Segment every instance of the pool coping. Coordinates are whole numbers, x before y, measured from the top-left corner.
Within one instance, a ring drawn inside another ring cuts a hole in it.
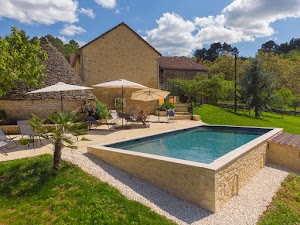
[[[126,138],[122,140],[118,140],[106,143],[89,146],[87,147],[93,148],[97,148],[101,147],[102,150],[110,151],[123,154],[128,154],[137,156],[146,157],[158,160],[167,161],[201,168],[205,168],[211,170],[218,171],[230,163],[236,160],[245,154],[258,145],[267,142],[270,138],[283,131],[283,128],[262,127],[246,126],[236,126],[224,125],[210,124],[208,125],[200,125],[192,126],[188,128],[180,129],[176,129],[153,134],[152,135],[148,135],[130,138]],[[118,143],[129,141],[142,138],[149,137],[161,134],[170,133],[177,131],[186,130],[203,126],[207,126],[216,127],[214,126],[222,127],[241,128],[239,127],[245,128],[268,129],[272,129],[264,134],[237,148],[233,150],[218,158],[209,164],[180,159],[165,156],[161,156],[152,154],[137,152],[121,149],[109,147],[105,146]]]

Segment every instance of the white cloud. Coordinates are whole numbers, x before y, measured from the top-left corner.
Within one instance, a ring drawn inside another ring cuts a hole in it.
[[[216,42],[226,42],[230,44],[247,41],[253,41],[257,38],[272,36],[276,32],[272,26],[275,21],[290,18],[296,18],[300,17],[300,0],[272,0],[270,3],[270,0],[234,0],[232,3],[223,9],[220,15],[204,17],[196,17],[193,21],[185,20],[181,17],[173,13],[166,13],[157,21],[158,27],[151,30],[146,31],[147,37],[144,38],[162,53],[169,55],[188,55],[196,48],[201,48],[203,44],[210,44]]]
[[[84,33],[87,31],[81,27],[80,27],[73,25],[65,25],[63,29],[60,32],[60,34],[71,36],[75,35],[76,34]]]
[[[80,8],[79,11],[79,13],[84,14],[85,14],[89,17],[93,19],[94,19],[96,15],[94,13],[92,9],[88,9]]]
[[[105,8],[115,8],[116,4],[116,0],[95,0],[95,2],[99,5],[100,5]]]
[[[68,44],[70,41],[70,39],[67,39],[63,36],[57,36],[57,38],[59,38],[64,44]],[[87,42],[74,39],[72,40],[74,40],[78,43],[79,47],[83,46],[83,45],[87,44]]]
[[[196,42],[195,37],[193,37],[192,33],[195,29],[194,25],[191,21],[185,20],[177,14],[173,13],[164,13],[162,17],[157,21],[158,27],[154,29],[146,31],[147,36],[146,40],[154,46],[158,51],[163,52],[169,55],[185,55],[189,54],[191,50],[195,47]]]
[[[78,5],[78,1],[68,0],[42,0],[44,1],[38,0],[23,1],[17,0],[7,0],[1,1],[0,14],[0,18],[5,17],[17,20],[23,23],[31,24],[32,23],[48,24],[53,24],[57,22],[64,22],[73,23],[78,21],[77,17],[76,12]]]
[[[78,40],[74,40],[79,44],[79,47],[81,47],[86,44],[87,44],[87,42]]]
[[[64,36],[57,36],[57,38],[58,38],[65,44],[69,43],[69,39],[68,41]]]

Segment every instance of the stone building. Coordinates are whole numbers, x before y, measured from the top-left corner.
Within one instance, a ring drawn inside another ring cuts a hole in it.
[[[129,27],[124,22],[115,27],[93,40],[80,48],[72,62],[72,66],[76,73],[87,86],[91,86],[97,84],[116,80],[120,79],[124,79],[138,83],[148,87],[155,88],[159,88],[158,73],[158,61],[161,55],[161,54],[150,45]],[[126,103],[124,110],[125,112],[129,112],[133,110],[146,109],[147,112],[152,113],[157,106],[157,102],[155,101],[146,103],[145,102],[130,100],[131,93],[138,89],[127,89],[126,87],[124,95]],[[102,88],[94,88],[93,92],[98,99],[107,104],[109,109],[115,108],[115,103],[116,99],[122,97],[121,88],[108,89]]]
[[[52,85],[58,82],[63,82],[69,84],[84,86],[84,84],[76,74],[68,62],[58,50],[44,39],[40,42],[42,47],[48,54],[48,59],[46,62],[46,67],[45,71],[46,76],[42,87],[29,88],[27,85],[20,85],[8,94],[0,98],[0,109],[5,111],[8,117],[15,119],[27,119],[31,117],[31,113],[35,114],[39,116],[46,117],[50,112],[59,111],[61,110],[60,93],[56,92],[41,93],[35,94],[26,94],[33,90]],[[93,100],[96,98],[90,90],[86,90],[82,91],[70,91],[62,93],[63,99],[64,109],[72,111],[77,109],[84,105],[87,100]]]
[[[191,59],[182,57],[161,57],[159,60],[159,78],[160,88],[165,90],[168,89],[168,79],[173,79],[177,78],[182,79],[194,79],[192,78],[198,74],[196,73],[202,72],[206,73],[207,69],[203,66],[195,61]]]

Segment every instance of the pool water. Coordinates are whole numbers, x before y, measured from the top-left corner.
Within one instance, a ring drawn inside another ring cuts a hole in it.
[[[203,163],[211,163],[216,159],[239,147],[269,131],[269,129],[245,128],[209,126],[196,127],[198,128],[187,129],[182,131],[172,132],[134,140],[108,145],[106,146],[121,149],[163,156]]]

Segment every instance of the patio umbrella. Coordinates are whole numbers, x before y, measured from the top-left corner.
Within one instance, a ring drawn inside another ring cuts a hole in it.
[[[91,86],[95,87],[112,88],[121,88],[122,92],[122,97],[121,95],[122,101],[122,116],[124,112],[123,98],[124,94],[124,88],[128,88],[143,89],[147,88],[146,86],[130,81],[124,79],[120,79],[118,80],[112,81],[98,84],[94,85]],[[123,126],[123,117],[122,119],[122,128]]]
[[[144,101],[146,102],[155,100],[164,99],[170,94],[170,92],[162,90],[152,88],[149,88],[140,90],[137,91],[132,93],[131,99],[135,100]],[[158,114],[158,123],[159,121],[159,112]]]
[[[63,97],[62,92],[67,91],[82,90],[93,89],[93,88],[81,86],[67,84],[62,82],[59,82],[55,84],[54,85],[48,86],[44,88],[38,89],[27,93],[30,94],[38,93],[51,92],[60,92],[61,98],[61,109],[63,112]]]
[[[135,100],[146,101],[146,102],[155,100],[164,99],[170,94],[170,92],[162,90],[151,88],[147,88],[145,89],[139,90],[132,93],[131,99]]]

